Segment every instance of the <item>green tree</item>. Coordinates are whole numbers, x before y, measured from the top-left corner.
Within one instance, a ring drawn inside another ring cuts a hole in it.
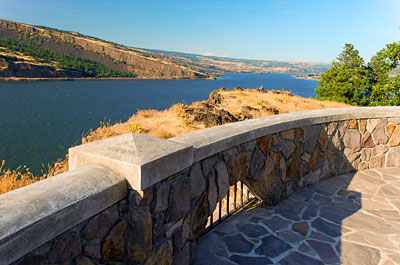
[[[371,61],[369,65],[370,71],[370,78],[372,86],[372,90],[370,102],[371,105],[400,105],[400,79],[399,75],[393,78],[389,78],[389,72],[397,68],[400,64],[400,42],[390,44],[386,45],[386,48],[378,52],[375,56],[371,58]]]
[[[343,50],[337,58],[337,61],[333,61],[332,66],[326,73],[322,74],[319,83],[319,85],[316,90],[317,94],[317,99],[343,102],[354,105],[368,105],[372,88],[370,82],[368,72],[368,67],[364,65],[364,61],[352,44],[345,44]]]

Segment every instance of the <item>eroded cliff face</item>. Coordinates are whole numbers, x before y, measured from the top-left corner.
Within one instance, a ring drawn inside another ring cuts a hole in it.
[[[42,47],[48,49],[77,56],[96,61],[111,69],[135,74],[140,78],[202,78],[207,77],[207,74],[193,70],[183,65],[178,64],[168,60],[168,58],[154,53],[133,48],[130,48],[88,37],[84,37],[76,33],[71,32],[67,33],[46,29],[15,22],[0,19],[0,36],[5,36],[14,39],[35,39],[35,37],[40,37],[42,41],[37,41],[37,45]]]

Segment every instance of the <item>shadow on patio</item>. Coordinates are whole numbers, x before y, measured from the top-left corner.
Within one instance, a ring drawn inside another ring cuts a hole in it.
[[[356,172],[332,177],[326,180],[300,190],[295,193],[275,206],[266,206],[259,202],[250,205],[231,217],[202,237],[196,249],[195,264],[288,264],[293,265],[302,264],[306,265],[317,264],[382,264],[387,265],[400,263],[400,168],[383,168]]]

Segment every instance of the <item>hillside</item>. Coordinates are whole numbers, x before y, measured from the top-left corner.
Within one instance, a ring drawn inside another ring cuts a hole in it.
[[[330,68],[331,64],[327,63],[300,62],[276,61],[241,59],[224,57],[212,56],[207,56],[195,54],[157,50],[148,50],[171,56],[183,63],[194,65],[201,70],[212,73],[257,73],[294,73],[298,74],[303,73],[312,73],[317,74],[325,72]]]
[[[21,23],[0,19],[0,77],[54,78],[61,77],[120,77],[156,79],[197,79],[212,78],[225,73],[318,73],[326,71],[330,66],[329,64],[251,60],[206,56],[184,53],[142,49],[124,46],[115,43],[84,35],[76,32],[60,30],[41,26],[33,26]]]

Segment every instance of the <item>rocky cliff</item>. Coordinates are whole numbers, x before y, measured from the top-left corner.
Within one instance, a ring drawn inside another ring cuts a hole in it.
[[[167,56],[160,56],[155,53],[134,48],[129,48],[72,32],[65,32],[49,29],[45,29],[38,27],[6,20],[0,19],[0,36],[6,37],[15,40],[31,40],[38,46],[47,49],[80,57],[98,62],[108,68],[113,70],[132,73],[136,75],[140,78],[174,78],[178,79],[185,78],[195,79],[196,78],[206,78],[207,74],[193,70],[183,65],[174,63],[170,60],[166,60]]]

